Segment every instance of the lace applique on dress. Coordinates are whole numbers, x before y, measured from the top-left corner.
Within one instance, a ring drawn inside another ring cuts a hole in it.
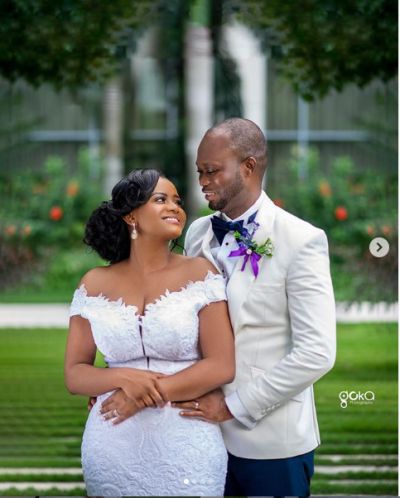
[[[73,297],[73,299],[70,306],[70,314],[69,312],[70,317],[74,316],[75,315],[81,315],[85,302],[87,295],[87,293],[84,285],[82,284],[79,288],[75,290]]]
[[[110,300],[101,294],[97,296],[88,296],[86,288],[83,284],[75,291],[70,312],[71,316],[78,314],[90,322],[93,337],[97,347],[107,362],[124,362],[142,357],[170,360],[194,360],[199,358],[198,341],[199,318],[198,313],[205,306],[217,301],[226,300],[225,281],[221,275],[208,272],[204,279],[188,283],[178,291],[167,291],[154,302],[146,305],[143,316],[139,316],[137,307],[132,305],[126,305],[121,298],[117,300]]]

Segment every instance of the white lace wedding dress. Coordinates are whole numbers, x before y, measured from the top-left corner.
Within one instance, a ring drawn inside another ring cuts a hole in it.
[[[100,403],[112,393],[107,393],[98,397],[97,402],[89,414],[82,441],[82,465],[88,496],[206,496],[222,496],[226,474],[227,456],[219,426],[205,421],[184,418],[179,415],[179,410],[168,405],[163,408],[147,408],[117,426],[103,419],[99,412]],[[88,296],[84,285],[75,291],[69,315],[80,315],[89,321],[97,348],[101,351],[109,367],[130,367],[150,370],[171,374],[188,367],[199,359],[198,334],[198,312],[210,303],[226,299],[224,279],[209,272],[204,280],[189,283],[179,291],[167,292],[155,302],[146,306],[143,316],[139,316],[137,308],[131,305],[126,305],[122,300],[112,301],[101,295],[94,297]]]

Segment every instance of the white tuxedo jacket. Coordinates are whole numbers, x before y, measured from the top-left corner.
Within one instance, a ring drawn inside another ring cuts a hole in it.
[[[233,382],[223,387],[226,395],[236,392],[252,423],[252,430],[235,419],[222,423],[224,439],[229,452],[240,457],[258,459],[284,458],[302,454],[314,449],[320,442],[312,384],[333,367],[335,357],[336,341],[335,305],[330,274],[327,238],[323,231],[279,208],[266,195],[255,219],[260,225],[254,237],[258,244],[270,238],[275,246],[272,258],[262,257],[259,263],[259,276],[255,278],[249,261],[242,273],[243,258],[239,257],[227,286],[228,305],[235,338],[236,364],[236,376]],[[218,268],[218,264],[211,255],[210,242],[214,238],[209,215],[192,223],[187,232],[185,244],[188,256],[204,256]]]

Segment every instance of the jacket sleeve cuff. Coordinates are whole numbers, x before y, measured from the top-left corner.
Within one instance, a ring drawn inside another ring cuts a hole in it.
[[[253,419],[241,401],[236,391],[225,397],[225,402],[229,410],[236,420],[242,424],[249,429],[253,429],[256,425],[257,422]]]

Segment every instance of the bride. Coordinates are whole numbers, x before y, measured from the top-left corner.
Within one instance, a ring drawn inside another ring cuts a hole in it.
[[[233,380],[234,372],[234,352],[233,337],[227,309],[224,280],[210,263],[201,258],[190,258],[170,252],[169,243],[181,235],[186,219],[175,185],[154,170],[132,171],[113,188],[111,201],[104,202],[93,212],[86,226],[85,242],[109,262],[109,266],[94,268],[83,277],[73,297],[65,361],[65,379],[68,390],[74,394],[97,397],[96,403],[89,414],[82,440],[82,463],[88,496],[128,496],[163,495],[222,496],[224,487],[227,457],[219,426],[199,419],[189,419],[179,416],[179,410],[171,406],[171,401],[192,400]],[[123,397],[130,415],[133,407],[136,414],[132,417],[112,407],[111,402],[105,410],[100,406],[113,392]],[[95,368],[94,363],[97,349],[101,352],[109,368]],[[194,409],[200,409],[198,402],[194,402]]]

